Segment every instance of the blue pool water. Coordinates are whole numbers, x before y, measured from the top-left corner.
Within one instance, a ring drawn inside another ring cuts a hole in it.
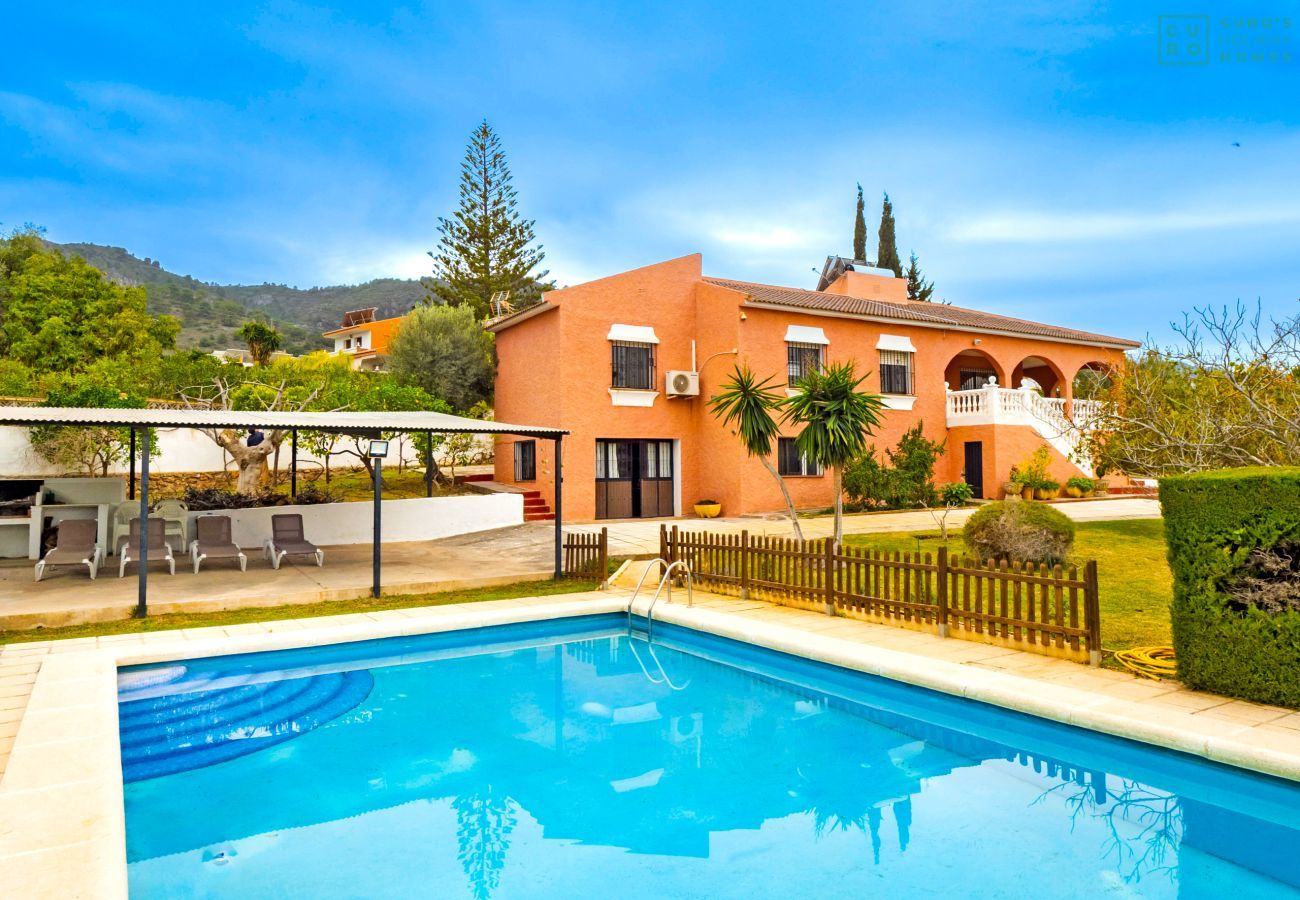
[[[649,645],[615,615],[126,669],[119,674],[130,890],[138,898],[530,897],[723,898],[894,896],[901,898],[1267,898],[1300,896],[1300,786],[661,624]]]

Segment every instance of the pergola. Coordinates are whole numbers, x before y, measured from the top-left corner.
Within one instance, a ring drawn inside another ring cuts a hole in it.
[[[0,426],[36,427],[46,426],[130,428],[131,432],[131,492],[134,496],[137,443],[139,447],[139,492],[142,514],[147,517],[149,498],[150,428],[187,428],[207,430],[270,430],[289,431],[292,438],[291,493],[296,493],[297,431],[304,430],[378,439],[383,432],[426,435],[430,451],[433,434],[506,434],[553,441],[555,506],[554,535],[554,573],[558,579],[562,574],[562,439],[569,432],[556,428],[510,424],[462,417],[436,412],[302,412],[148,408],[144,409],[0,406]],[[148,527],[140,528],[137,616],[147,615]],[[379,596],[381,557],[381,506],[377,488],[373,522],[373,593]],[[426,468],[426,492],[432,494],[432,465]]]

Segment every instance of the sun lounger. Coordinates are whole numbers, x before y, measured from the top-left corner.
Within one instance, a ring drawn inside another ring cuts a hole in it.
[[[145,563],[162,561],[168,564],[170,574],[175,575],[175,562],[171,547],[165,540],[165,520],[151,517],[148,521],[148,558]],[[126,567],[130,562],[138,561],[140,537],[140,518],[131,521],[129,533],[118,546],[119,560],[119,577],[124,576]]]
[[[272,537],[265,542],[264,550],[274,569],[278,569],[285,555],[299,555],[314,556],[318,567],[323,566],[324,551],[304,538],[302,514],[274,514],[272,518]]]
[[[102,548],[97,542],[97,521],[90,519],[67,519],[58,524],[57,529],[56,546],[46,553],[45,557],[35,564],[35,581],[41,581],[46,567],[54,565],[87,565],[91,580],[95,579],[102,555]]]
[[[198,573],[204,559],[236,559],[242,571],[246,571],[247,557],[232,540],[232,524],[229,515],[200,516],[195,521],[196,539],[191,542],[190,549],[194,573]]]

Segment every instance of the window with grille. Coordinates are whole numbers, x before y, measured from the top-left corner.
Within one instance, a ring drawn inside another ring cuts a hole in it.
[[[794,438],[778,438],[778,473],[783,476],[819,476],[823,473],[821,467],[816,463],[806,459],[800,454]]]
[[[792,387],[796,385],[798,381],[807,375],[822,368],[823,364],[823,348],[822,344],[808,343],[787,342],[788,385]]]
[[[612,341],[612,387],[618,389],[628,389],[651,390],[655,389],[655,364],[653,344]]]
[[[514,481],[531,481],[536,480],[536,441],[531,440],[527,441],[517,441],[514,445]]]
[[[913,353],[905,351],[879,350],[879,369],[881,389],[882,394],[913,395]]]
[[[996,374],[993,370],[981,369],[970,369],[962,368],[959,372],[961,390],[972,390],[985,387],[991,378],[995,378]]]

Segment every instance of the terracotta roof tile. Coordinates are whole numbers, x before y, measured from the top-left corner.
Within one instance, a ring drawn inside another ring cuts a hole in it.
[[[728,289],[746,293],[749,302],[835,312],[870,319],[886,319],[985,331],[1003,331],[1044,338],[1135,347],[1141,346],[1140,342],[942,304],[902,303],[851,297],[846,295],[717,278],[707,277],[703,281]]]

